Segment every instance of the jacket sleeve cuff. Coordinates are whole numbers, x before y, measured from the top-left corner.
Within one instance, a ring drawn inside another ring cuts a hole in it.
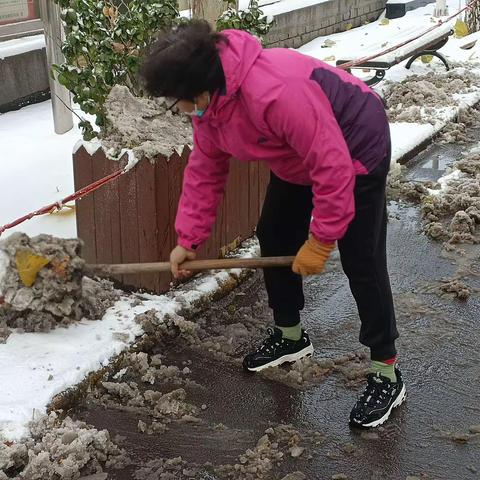
[[[199,244],[192,243],[192,242],[185,239],[179,237],[177,241],[177,244],[187,249],[192,251],[196,251],[198,249],[199,245]]]
[[[331,246],[331,245],[335,246],[335,245],[338,240],[338,239],[325,238],[320,235],[317,235],[317,234],[310,231],[310,236],[318,242],[323,244],[326,246]]]

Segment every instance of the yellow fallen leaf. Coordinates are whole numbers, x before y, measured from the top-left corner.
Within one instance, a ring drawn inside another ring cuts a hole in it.
[[[421,58],[422,63],[427,64],[428,64],[433,60],[433,56],[431,55],[422,55]]]
[[[382,25],[387,25],[391,22],[390,21],[388,18],[384,18],[380,20],[379,24]]]
[[[29,250],[18,250],[15,257],[18,273],[22,282],[26,287],[30,287],[34,284],[40,270],[50,263],[50,260],[42,256],[35,254]]]
[[[345,26],[345,31],[347,31],[353,28],[353,24],[349,23]]]
[[[462,38],[468,35],[469,34],[469,30],[467,24],[463,21],[461,19],[457,19],[457,20],[454,27],[454,36],[457,38]]]

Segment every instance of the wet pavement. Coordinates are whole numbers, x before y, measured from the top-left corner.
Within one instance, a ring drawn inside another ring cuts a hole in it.
[[[475,289],[480,287],[479,246],[465,247],[465,255],[444,252],[441,245],[422,234],[418,206],[392,202],[389,206],[389,265],[401,337],[398,342],[400,364],[407,385],[408,401],[397,410],[386,425],[368,433],[351,430],[347,423],[349,412],[362,386],[361,382],[348,380],[338,369],[328,369],[310,385],[289,386],[282,381],[244,373],[238,363],[247,347],[243,342],[224,358],[180,337],[159,343],[149,354],[161,353],[164,365],[188,366],[190,383],[184,385],[187,401],[197,407],[194,422],[175,420],[167,424],[166,432],[149,435],[138,431],[138,419],[149,422],[148,416],[115,408],[101,408],[95,403],[87,404],[77,415],[98,428],[107,428],[112,434],[124,437],[122,445],[133,460],[133,465],[123,471],[111,471],[108,478],[118,480],[136,478],[134,472],[143,464],[154,459],[182,457],[189,465],[211,463],[215,465],[239,463],[238,457],[254,447],[270,426],[290,424],[298,431],[306,450],[297,459],[286,453],[280,463],[267,474],[252,477],[203,473],[190,477],[187,470],[169,477],[153,473],[148,479],[177,478],[258,478],[281,479],[290,472],[300,471],[309,479],[342,478],[364,480],[376,479],[403,480],[409,478],[448,480],[480,479],[480,436],[473,427],[480,424],[480,299]],[[358,343],[359,322],[355,306],[337,256],[333,256],[326,274],[308,280],[305,285],[307,306],[302,317],[316,348],[315,359],[337,359],[365,349]],[[199,318],[205,332],[217,335],[220,323],[228,321],[225,312],[232,312],[232,323],[238,323],[239,318],[233,314],[252,304],[258,326],[248,330],[256,338],[260,338],[263,330],[270,320],[260,275],[256,274],[236,291]],[[414,180],[437,180],[463,147],[447,145],[434,145],[410,164],[407,178]],[[459,276],[475,290],[466,301],[439,296],[436,287],[441,280]],[[147,388],[167,392],[174,388],[167,383],[157,382]]]

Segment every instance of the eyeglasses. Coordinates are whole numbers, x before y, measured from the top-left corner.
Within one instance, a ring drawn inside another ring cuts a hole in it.
[[[167,103],[171,103],[171,106],[166,108],[168,109],[166,110],[171,110],[179,103],[180,99],[174,100],[173,98],[167,97],[166,99]]]

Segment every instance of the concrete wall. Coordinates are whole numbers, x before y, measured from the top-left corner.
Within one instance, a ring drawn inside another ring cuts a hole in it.
[[[0,113],[17,109],[30,103],[41,101],[49,97],[49,79],[46,58],[46,53],[45,48],[38,50],[34,50],[24,53],[0,59]]]
[[[313,40],[317,37],[344,31],[350,23],[354,28],[368,21],[377,19],[385,8],[386,0],[330,0],[321,3],[275,16],[275,24],[265,39],[267,46],[297,48]]]

